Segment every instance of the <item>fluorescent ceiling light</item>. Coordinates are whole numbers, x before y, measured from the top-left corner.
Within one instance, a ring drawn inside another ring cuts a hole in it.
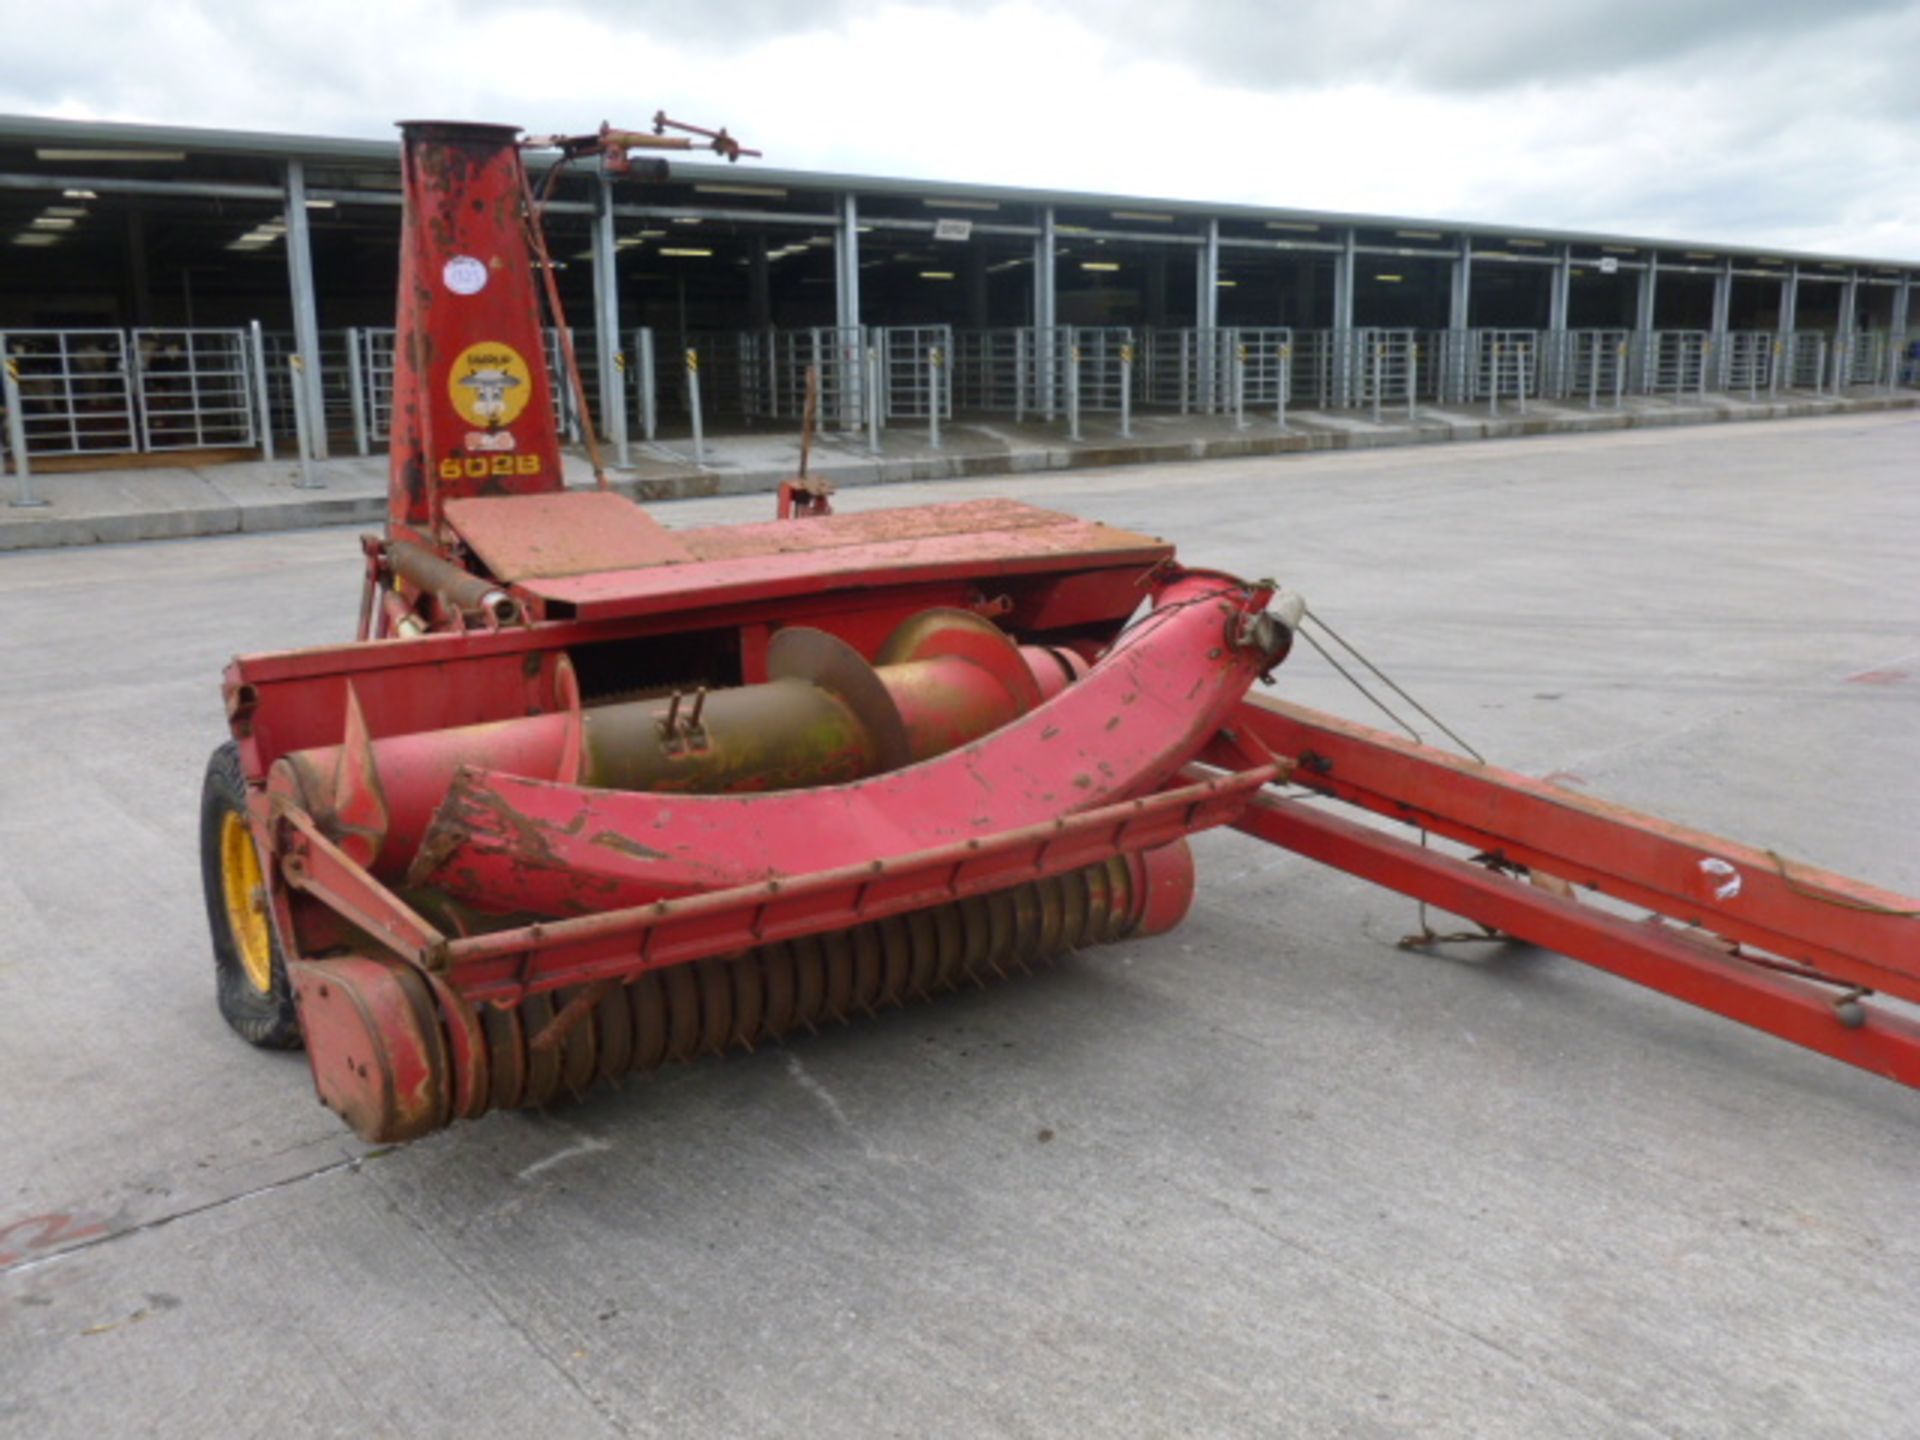
[[[1510,237],[1506,243],[1512,246],[1527,248],[1546,248],[1547,242],[1535,239],[1515,237]]]
[[[43,215],[58,217],[85,218],[89,213],[84,207],[64,206],[48,206],[43,211]]]
[[[1281,221],[1266,221],[1264,227],[1269,229],[1308,232],[1317,232],[1321,227],[1316,223]]]
[[[1112,219],[1161,223],[1172,223],[1175,218],[1173,214],[1126,210],[1115,210],[1110,212]]]
[[[928,208],[982,211],[997,211],[1001,208],[998,202],[950,198],[926,198],[922,203]]]
[[[661,256],[670,257],[700,258],[709,257],[713,254],[713,250],[706,248],[688,248],[662,247],[658,252]]]
[[[667,231],[659,229],[642,229],[638,234],[639,239],[650,239],[661,238],[665,236]]]
[[[1683,258],[1697,260],[1711,260],[1717,258],[1712,252],[1686,252]]]
[[[30,222],[31,226],[43,230],[64,230],[73,228],[75,221],[70,218],[58,216],[47,216],[43,215],[35,218]]]
[[[1056,234],[1085,234],[1090,233],[1090,227],[1066,224],[1056,224],[1055,228]]]
[[[1216,281],[1216,288],[1235,288],[1238,282],[1231,279],[1220,279]]]
[[[1397,274],[1376,274],[1374,278],[1376,281],[1388,283],[1400,283],[1404,281],[1404,276]]]
[[[701,193],[765,197],[770,198],[785,198],[789,192],[783,187],[728,183],[699,183],[694,186],[695,191]]]
[[[1635,248],[1615,245],[1604,245],[1600,248],[1607,253],[1630,255],[1638,253]]]
[[[1083,261],[1080,268],[1087,271],[1113,272],[1118,271],[1121,267],[1117,262],[1099,261]]]
[[[1427,230],[1400,229],[1395,232],[1398,238],[1433,240],[1438,241],[1444,238],[1443,233]]]
[[[36,157],[44,161],[104,162],[179,162],[186,158],[185,152],[139,149],[68,148],[37,148]]]
[[[955,279],[955,273],[948,271],[920,271],[919,277],[926,280],[949,281]]]
[[[64,238],[61,234],[42,231],[25,231],[12,236],[12,243],[19,246],[42,247],[57,244]]]
[[[335,209],[337,202],[331,199],[323,198],[310,198],[305,201],[306,209]]]
[[[63,198],[72,199],[96,200],[98,196],[96,192],[86,189],[67,189],[63,191]]]
[[[672,223],[677,225],[688,226],[696,226],[702,223],[701,217],[682,216],[673,218]]]

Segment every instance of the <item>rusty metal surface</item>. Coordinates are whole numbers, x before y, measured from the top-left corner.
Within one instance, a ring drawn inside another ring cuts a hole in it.
[[[808,627],[783,627],[769,645],[767,683],[712,691],[698,689],[581,709],[569,661],[560,664],[561,706],[553,713],[371,740],[354,685],[349,683],[344,743],[292,752],[274,763],[269,793],[305,812],[355,860],[390,881],[414,866],[430,821],[463,766],[594,787],[676,794],[777,791],[849,781],[936,756],[996,729],[1042,702],[1035,669],[1061,669],[1049,651],[1023,652],[989,623],[967,613],[945,610],[907,621],[912,647],[882,647],[908,658],[877,668],[841,640]]]
[[[1296,706],[1250,699],[1233,716],[1232,729],[1297,762],[1298,783],[1470,847],[1496,864],[1548,882],[1529,886],[1335,817],[1304,817],[1295,807],[1257,806],[1242,823],[1249,832],[1611,971],[1681,999],[1910,1085],[1920,1085],[1920,1029],[1909,1012],[1879,1002],[1879,995],[1920,1006],[1920,902],[1727,839]],[[1624,902],[1685,929],[1625,921],[1616,912],[1572,900],[1575,886]]]
[[[692,557],[685,562],[551,578],[529,577],[514,589],[543,607],[583,618],[607,618],[688,608],[691,601],[707,604],[785,598],[844,586],[862,589],[945,576],[991,577],[1053,571],[1129,568],[1137,575],[1172,557],[1172,547],[1159,540],[1015,502],[975,501],[954,504],[823,517],[801,525],[788,522],[676,532]]]
[[[1899,1083],[1920,1087],[1920,1025],[1909,1014],[1872,1004],[1773,967],[1755,965],[1672,928],[1623,917],[1311,806],[1259,797],[1236,823],[1250,834],[1539,945]]]
[[[576,914],[895,856],[1027,826],[1150,792],[1195,757],[1272,657],[1240,642],[1242,618],[1262,611],[1268,592],[1204,574],[1171,578],[1155,597],[1157,608],[1118,641],[1078,684],[991,736],[927,762],[856,783],[766,796],[672,796],[579,789],[503,773],[462,770],[428,832],[409,880],[478,904],[551,915]]]
[[[1333,795],[1673,918],[1920,1005],[1920,901],[1731,840],[1412,742],[1334,716],[1263,698],[1242,705],[1233,723],[1282,755],[1302,760],[1302,781]]]
[[[447,523],[495,578],[503,582],[564,577],[609,570],[631,569],[694,559],[694,552],[679,535],[667,529],[631,500],[609,491],[575,491],[528,497],[480,497],[450,500],[445,507]]]
[[[308,1057],[321,1098],[367,1140],[384,1143],[417,1137],[454,1119],[473,1119],[493,1108],[554,1103],[662,1064],[752,1047],[959,988],[1011,977],[1065,954],[1144,933],[1149,909],[1185,911],[1194,872],[1183,839],[1154,852],[1151,864],[1120,856],[988,894],[826,933],[758,946],[732,957],[705,959],[629,979],[613,978],[525,998],[512,1008],[470,1003],[441,977],[359,957],[299,963],[296,978],[304,1014],[310,1014]],[[1188,893],[1179,901],[1167,892],[1184,880]]]
[[[325,960],[292,960],[289,969],[319,1099],[365,1138],[381,1143],[412,1139],[446,1124],[450,1116],[446,1038],[423,978],[406,966],[353,955]]]
[[[547,401],[542,328],[522,207],[522,163],[512,127],[417,123],[403,127],[402,166],[403,206],[391,448],[389,537],[434,540],[445,500],[464,495],[526,494],[558,490],[564,485],[552,406]]]

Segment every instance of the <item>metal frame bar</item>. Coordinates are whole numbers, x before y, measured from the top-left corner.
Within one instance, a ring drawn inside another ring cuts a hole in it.
[[[1241,828],[1478,920],[1907,1084],[1920,1086],[1920,1023],[1868,1001],[1873,991],[1920,1005],[1920,901],[1808,866],[1790,864],[1777,855],[1296,706],[1250,697],[1235,712],[1230,727],[1298,764],[1294,782],[1537,873],[1547,874],[1723,939],[1699,944],[1593,904],[1576,904],[1445,859],[1388,833],[1281,803],[1263,802],[1242,817]],[[1217,763],[1238,764],[1229,748]]]

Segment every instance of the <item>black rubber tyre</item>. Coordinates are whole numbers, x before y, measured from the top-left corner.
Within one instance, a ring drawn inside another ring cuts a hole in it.
[[[271,985],[263,991],[248,974],[228,910],[223,867],[223,837],[229,816],[246,816],[246,785],[235,743],[230,741],[216,748],[209,759],[203,788],[200,819],[200,853],[203,884],[216,973],[216,992],[219,1010],[231,1028],[251,1044],[265,1048],[288,1049],[300,1046],[302,1037],[280,947],[269,926],[268,943],[271,953]]]

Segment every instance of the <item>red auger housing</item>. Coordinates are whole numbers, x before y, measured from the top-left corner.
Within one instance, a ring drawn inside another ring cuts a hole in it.
[[[1018,971],[1060,952],[1170,929],[1194,897],[1189,834],[1225,823],[1905,1081],[1920,1084],[1920,1030],[1872,993],[1915,997],[1912,902],[1808,869],[1787,873],[1758,853],[1313,713],[1248,697],[1285,657],[1305,606],[1270,583],[1182,567],[1165,541],[1007,500],[832,515],[821,493],[770,523],[674,531],[610,489],[566,489],[543,334],[561,323],[517,131],[496,125],[404,125],[404,201],[389,519],[385,536],[366,538],[367,586],[355,643],[235,659],[223,687],[233,739],[214,754],[203,800],[203,856],[222,1011],[255,1044],[305,1044],[320,1098],[370,1141],[405,1140],[493,1108],[546,1105],[608,1079]],[[1478,850],[1483,865],[1278,796],[1284,779]],[[624,173],[627,148],[687,148],[686,138],[605,130],[553,145]],[[1710,943],[1523,880],[1544,872],[1720,936]],[[744,153],[725,132],[691,131],[730,159]]]

